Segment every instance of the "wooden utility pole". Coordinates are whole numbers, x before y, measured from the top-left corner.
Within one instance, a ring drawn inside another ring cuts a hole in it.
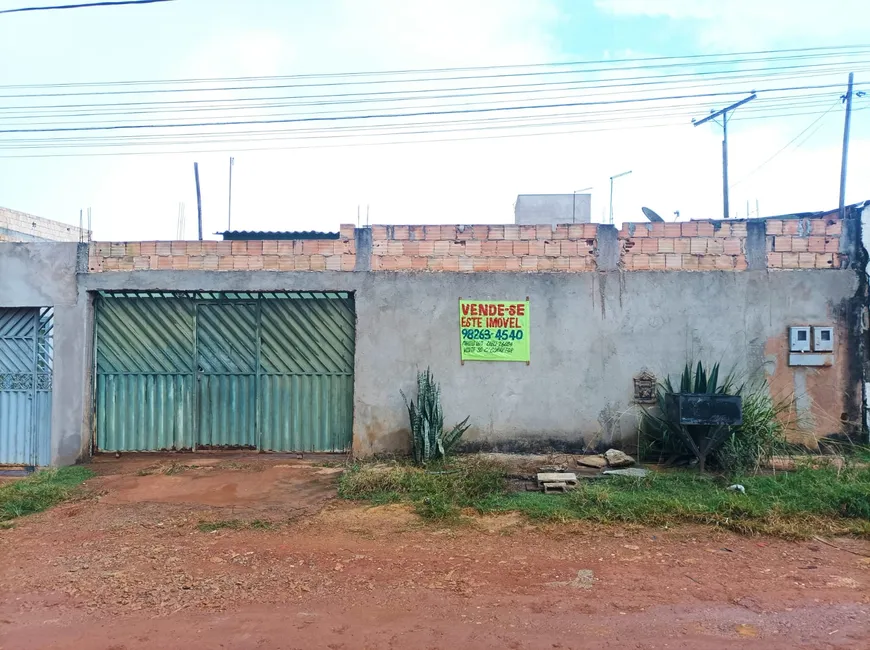
[[[850,129],[852,106],[853,89],[854,73],[849,73],[847,91],[845,97],[846,106],[844,132],[842,153],[839,200],[839,216],[841,220],[845,218],[845,200],[847,169],[849,139],[850,137]]]
[[[203,241],[202,215],[201,196],[199,175],[198,168],[198,162],[194,162],[194,166],[196,189],[198,217],[197,216],[198,228],[198,237],[199,241]]]
[[[750,96],[723,109],[712,113],[706,117],[699,120],[692,119],[694,126],[698,126],[712,120],[722,115],[723,120],[722,124],[723,132],[722,150],[723,170],[723,215],[725,219],[729,219],[729,196],[728,173],[727,125],[728,113],[740,106],[756,98],[757,94],[753,92]]]

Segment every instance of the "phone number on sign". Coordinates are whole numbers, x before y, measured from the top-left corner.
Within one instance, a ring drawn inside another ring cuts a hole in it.
[[[486,329],[469,328],[461,330],[462,338],[466,340],[514,340],[519,341],[523,339],[524,333],[522,330],[514,330],[500,329],[496,330]]]

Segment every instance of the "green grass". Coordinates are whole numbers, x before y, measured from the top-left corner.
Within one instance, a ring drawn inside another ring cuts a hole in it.
[[[42,511],[74,497],[79,493],[80,484],[95,475],[89,468],[81,466],[73,466],[39,471],[26,478],[10,482],[0,487],[0,522],[7,521],[26,515]]]
[[[401,463],[365,465],[357,464],[352,466],[339,477],[339,496],[348,499],[363,499],[378,505],[408,500],[413,502],[418,513],[425,518],[447,520],[457,518],[461,507],[475,507],[495,495],[503,493],[505,488],[505,473],[502,466],[473,457],[448,464],[434,463],[425,469]]]
[[[548,521],[586,520],[603,523],[616,522],[663,526],[685,523],[703,523],[747,534],[763,533],[796,539],[819,534],[854,534],[870,537],[870,469],[850,467],[839,471],[832,467],[802,468],[794,472],[737,479],[746,489],[746,495],[726,490],[727,482],[691,471],[655,472],[644,478],[617,477],[581,481],[577,489],[565,495],[507,491],[504,470],[495,465],[472,459],[455,460],[454,472],[435,475],[407,465],[377,466],[355,465],[340,478],[339,496],[377,503],[410,501],[422,517],[433,520],[455,520],[462,508],[473,508],[481,513],[518,511],[533,519]]]

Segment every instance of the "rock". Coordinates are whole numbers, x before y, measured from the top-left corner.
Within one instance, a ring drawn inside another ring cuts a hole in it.
[[[631,477],[644,477],[649,474],[649,470],[638,468],[626,468],[624,469],[608,470],[602,472],[603,475],[630,476]]]
[[[573,473],[538,473],[536,477],[538,484],[551,483],[564,483],[570,485],[577,485],[577,476]]]
[[[608,464],[607,460],[604,455],[599,454],[597,455],[593,455],[583,456],[577,459],[577,464],[582,466],[600,469],[606,467]]]
[[[592,570],[578,570],[577,575],[575,578],[569,581],[559,582],[551,582],[547,583],[547,586],[554,587],[569,587],[579,589],[592,589],[594,584],[594,574]]]
[[[635,459],[621,451],[614,449],[609,449],[604,454],[607,464],[611,467],[619,468],[631,466],[635,464]]]

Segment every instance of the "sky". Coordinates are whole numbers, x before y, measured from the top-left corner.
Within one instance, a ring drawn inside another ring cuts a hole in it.
[[[321,139],[261,151],[262,141],[210,146],[211,152],[138,154],[89,156],[69,155],[70,150],[1,148],[10,136],[0,132],[0,206],[77,225],[80,211],[90,208],[95,240],[173,239],[177,236],[179,204],[184,204],[184,238],[196,239],[196,202],[193,162],[199,162],[205,238],[228,227],[228,158],[233,155],[232,228],[248,230],[336,230],[341,222],[414,223],[512,223],[515,196],[526,193],[566,193],[591,187],[593,221],[607,220],[611,175],[633,172],[614,181],[614,221],[643,221],[642,205],[669,219],[722,217],[721,128],[713,124],[692,127],[690,105],[669,127],[647,128],[626,119],[604,128],[571,126],[546,135],[392,144]],[[142,6],[0,14],[0,86],[41,84],[290,75],[612,60],[815,47],[870,42],[863,32],[870,17],[870,4],[860,0],[828,0],[823,13],[814,0],[323,0],[180,0]],[[731,216],[764,216],[837,207],[844,110],[836,98],[845,91],[845,67],[823,81],[841,83],[814,112],[766,119],[736,119],[729,123]],[[847,203],[870,199],[870,119],[870,96],[854,100]],[[870,80],[870,53],[855,65],[856,81]],[[697,99],[697,117],[705,116],[725,99]],[[0,9],[50,3],[45,0],[0,0]],[[2,97],[22,90],[0,89],[0,110],[21,101]]]

